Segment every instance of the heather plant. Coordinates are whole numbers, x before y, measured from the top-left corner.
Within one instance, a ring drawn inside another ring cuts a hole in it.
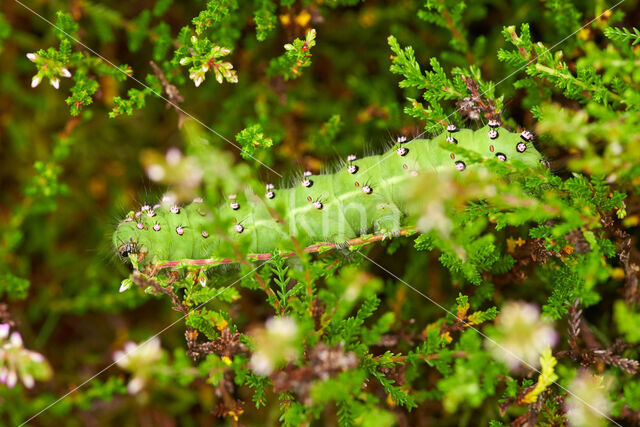
[[[640,259],[636,239],[640,210],[640,145],[637,1],[548,1],[303,2],[260,0],[244,4],[233,0],[31,4],[10,0],[0,6],[2,182],[0,201],[0,417],[5,424],[49,424],[312,425],[631,425],[640,423],[639,343]]]

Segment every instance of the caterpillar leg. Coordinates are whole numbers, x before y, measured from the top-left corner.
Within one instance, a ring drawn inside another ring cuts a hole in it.
[[[398,209],[396,205],[392,203],[385,202],[379,204],[377,207],[377,217],[374,223],[374,231],[377,233],[388,233],[392,235],[399,232],[401,228],[401,221],[403,217],[403,213]]]

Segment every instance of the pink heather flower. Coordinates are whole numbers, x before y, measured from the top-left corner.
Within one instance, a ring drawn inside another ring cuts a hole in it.
[[[32,351],[28,353],[31,360],[32,361],[37,363],[41,363],[45,361],[44,357],[42,354]]]
[[[3,340],[7,338],[9,334],[10,329],[10,325],[8,324],[0,324],[0,340]]]
[[[56,77],[50,79],[50,83],[55,89],[59,89],[60,85],[60,80]]]
[[[45,380],[50,378],[52,370],[42,355],[24,348],[22,338],[19,332],[15,331],[9,335],[9,324],[0,324],[0,383],[4,383],[7,387],[12,388],[16,386],[20,379],[26,388],[32,388],[35,384],[35,380]]]
[[[22,335],[18,332],[13,332],[11,335],[10,341],[12,346],[15,347],[22,347],[23,343],[21,336]]]
[[[38,57],[39,56],[32,52],[28,52],[30,53],[27,53],[27,58],[29,58],[29,61],[34,62],[35,62],[36,59],[38,59]]]
[[[12,388],[17,384],[17,380],[18,380],[17,374],[14,370],[10,370],[6,378],[6,383],[7,387]]]
[[[22,375],[22,381],[25,386],[25,387],[30,389],[34,387],[35,383],[34,377],[26,373]]]
[[[63,67],[60,70],[61,75],[66,78],[71,78],[72,76],[72,75],[68,69]]]

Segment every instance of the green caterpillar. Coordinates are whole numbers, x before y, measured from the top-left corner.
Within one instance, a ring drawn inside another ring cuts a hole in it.
[[[439,170],[452,167],[463,173],[468,168],[464,156],[455,154],[448,148],[451,143],[484,157],[493,156],[506,163],[514,158],[532,169],[541,168],[542,156],[532,145],[533,135],[527,131],[517,134],[501,129],[497,120],[491,120],[488,125],[475,131],[448,126],[447,131],[430,140],[416,139],[409,142],[400,137],[396,146],[388,153],[358,159],[354,156],[349,156],[344,167],[332,174],[314,175],[306,171],[297,186],[290,188],[277,189],[268,183],[264,196],[259,196],[250,192],[231,196],[228,205],[222,206],[216,214],[232,225],[225,239],[245,243],[252,254],[268,254],[291,247],[292,235],[303,246],[322,244],[329,247],[355,239],[368,233],[397,233],[416,224],[410,224],[411,218],[403,212],[404,201],[400,189],[420,170]],[[113,236],[113,245],[124,260],[137,253],[139,265],[171,266],[182,262],[203,263],[207,260],[222,260],[225,236],[215,233],[212,214],[205,209],[200,198],[185,206],[174,205],[167,201],[152,207],[146,205],[120,222]],[[483,166],[470,164],[469,168]]]

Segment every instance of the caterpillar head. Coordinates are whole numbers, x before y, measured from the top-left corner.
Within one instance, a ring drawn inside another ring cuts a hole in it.
[[[136,242],[132,240],[130,240],[120,244],[117,248],[117,252],[123,261],[128,260],[129,255],[133,255],[138,254],[138,246]]]
[[[193,203],[182,206],[173,204],[157,205],[152,208],[145,206],[137,212],[130,212],[126,218],[119,223],[112,237],[112,244],[120,258],[125,261],[132,255],[137,255],[137,262],[139,266],[160,263],[169,260],[182,260],[208,258],[215,250],[221,241],[212,236],[214,228],[212,215],[208,214],[201,201],[197,198]],[[239,204],[238,209],[246,209],[244,199],[233,200]]]
[[[129,216],[123,221],[121,221],[112,237],[113,246],[117,254],[123,262],[129,261],[129,255],[138,255],[146,251],[140,241],[139,235],[141,231],[144,231],[144,226],[143,222],[135,222],[135,218]]]

